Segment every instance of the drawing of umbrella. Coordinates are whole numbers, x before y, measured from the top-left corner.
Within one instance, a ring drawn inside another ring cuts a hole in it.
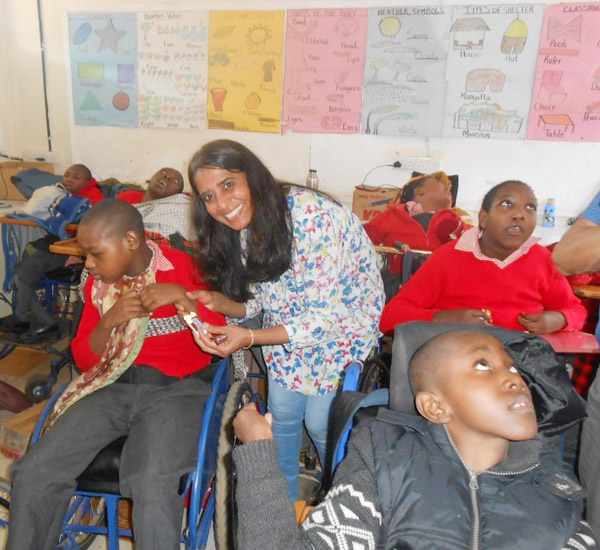
[[[409,70],[411,67],[407,63],[400,61],[395,61],[391,66],[392,69],[396,71],[394,75],[393,80],[398,80],[399,75],[401,72],[405,72]]]
[[[378,80],[378,73],[380,69],[388,65],[388,62],[384,60],[380,59],[376,59],[370,63],[370,68],[374,69],[374,73],[372,78],[373,82]]]

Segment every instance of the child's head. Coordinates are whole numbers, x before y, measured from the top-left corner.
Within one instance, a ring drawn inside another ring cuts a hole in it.
[[[105,199],[89,210],[82,219],[78,227],[77,240],[86,258],[85,266],[94,277],[108,283],[112,283],[124,276],[134,277],[140,274],[147,266],[147,258],[149,250],[145,242],[143,221],[140,212],[130,204],[116,199]]]
[[[510,180],[494,186],[484,197],[479,215],[479,226],[482,232],[480,240],[481,249],[487,256],[503,259],[519,248],[531,235],[535,228],[537,220],[537,200],[533,191],[528,185],[520,181]]]
[[[425,212],[430,212],[445,208],[449,208],[452,206],[451,181],[443,171],[430,174],[425,174],[411,179],[404,187],[402,191],[401,198],[402,203],[413,201],[420,203],[422,205]]]
[[[446,425],[455,441],[518,441],[533,438],[537,432],[537,421],[530,391],[514,365],[513,361],[499,340],[483,332],[474,330],[453,330],[434,337],[416,351],[412,359],[409,368],[410,385],[416,397],[416,406],[421,415],[431,422]]]
[[[76,164],[69,167],[64,173],[62,181],[63,186],[71,193],[75,193],[84,187],[92,178],[91,170],[82,164]]]
[[[154,199],[165,198],[183,192],[184,180],[182,174],[178,171],[172,168],[165,167],[157,171],[148,182],[148,190]]]

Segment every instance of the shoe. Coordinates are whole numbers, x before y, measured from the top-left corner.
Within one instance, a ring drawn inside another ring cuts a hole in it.
[[[24,333],[28,330],[30,326],[29,322],[19,320],[15,315],[11,314],[0,319],[0,331],[14,333],[19,335]]]
[[[31,329],[24,333],[20,335],[19,340],[22,344],[34,344],[59,336],[59,328],[57,324],[46,326],[41,326]]]

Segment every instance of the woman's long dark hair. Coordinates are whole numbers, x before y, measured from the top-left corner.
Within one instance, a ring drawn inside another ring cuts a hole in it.
[[[291,218],[286,199],[286,191],[254,153],[239,143],[229,140],[216,140],[206,144],[193,156],[189,166],[189,178],[196,197],[193,208],[193,217],[199,244],[196,259],[201,271],[212,287],[239,302],[244,302],[253,297],[248,287],[249,283],[275,280],[291,266],[293,238]],[[247,257],[245,265],[242,261],[239,233],[215,220],[208,212],[195,187],[194,180],[197,171],[204,168],[218,168],[233,172],[243,172],[247,178],[254,210],[247,237]]]

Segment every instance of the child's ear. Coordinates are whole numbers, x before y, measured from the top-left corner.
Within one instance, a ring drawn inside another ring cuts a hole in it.
[[[140,245],[140,240],[139,236],[136,232],[132,231],[129,231],[125,234],[124,239],[128,248],[131,250],[136,250]]]
[[[481,230],[485,229],[487,225],[488,213],[484,210],[480,210],[478,216],[478,223],[479,227]]]
[[[426,392],[422,391],[417,394],[415,401],[416,407],[419,413],[426,419],[433,423],[440,424],[447,424],[451,419],[451,411],[447,405],[439,396],[434,393]]]

